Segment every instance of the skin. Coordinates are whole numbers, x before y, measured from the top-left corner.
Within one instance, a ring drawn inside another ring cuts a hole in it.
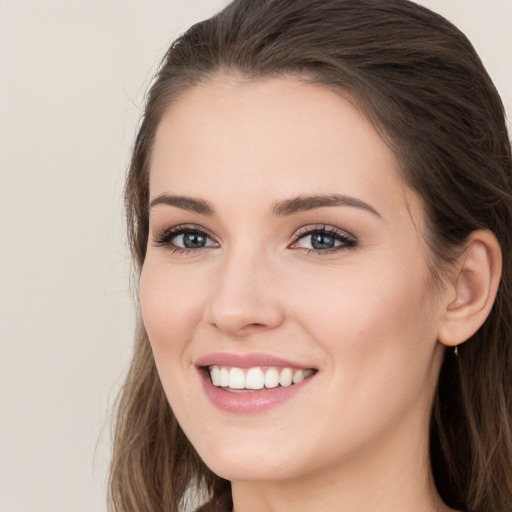
[[[206,200],[215,212],[210,215],[166,204],[155,204],[150,211],[150,237],[140,282],[141,310],[166,395],[184,431],[209,468],[232,483],[236,512],[333,510],[406,512],[450,510],[442,503],[433,485],[428,459],[428,426],[430,409],[444,349],[437,339],[449,298],[434,287],[426,259],[424,216],[419,198],[402,182],[394,155],[367,120],[350,102],[326,88],[285,78],[248,82],[222,75],[187,91],[169,107],[157,130],[150,171],[150,200],[166,193]],[[206,398],[195,361],[214,352],[242,354],[263,353],[291,360],[319,370],[305,388],[288,401],[258,414],[227,413],[217,408]],[[272,214],[275,202],[303,196],[341,194],[362,201],[375,211],[357,206],[326,206],[279,216]],[[155,242],[167,229],[183,224],[209,233],[208,246],[186,252],[174,251],[182,238],[176,237],[163,246]],[[331,252],[312,250],[312,237],[303,232],[324,225],[350,235],[353,245],[341,243]]]

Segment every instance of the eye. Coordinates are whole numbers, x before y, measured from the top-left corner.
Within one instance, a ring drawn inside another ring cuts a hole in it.
[[[184,252],[195,251],[212,247],[218,247],[219,245],[206,231],[196,227],[184,226],[175,226],[165,231],[154,240],[155,246],[164,247],[169,250],[173,251]]]
[[[336,228],[323,225],[312,228],[308,227],[302,229],[298,232],[294,241],[290,248],[302,249],[308,252],[317,253],[329,253],[350,248],[355,247],[357,242],[355,238],[347,233]]]
[[[195,231],[189,231],[187,232],[181,233],[173,236],[170,241],[174,246],[182,248],[193,249],[197,249],[213,245],[209,239],[208,236],[203,233]]]

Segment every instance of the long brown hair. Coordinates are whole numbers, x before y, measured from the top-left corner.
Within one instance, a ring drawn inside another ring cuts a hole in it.
[[[468,39],[444,18],[408,0],[235,0],[216,16],[193,26],[170,46],[148,95],[146,107],[134,148],[126,186],[128,234],[137,273],[143,265],[148,237],[148,188],[151,151],[157,125],[167,107],[182,91],[223,72],[251,79],[285,75],[320,84],[349,95],[393,149],[400,164],[404,181],[422,196],[429,227],[427,235],[433,275],[439,277],[451,257],[453,247],[459,246],[474,229],[490,229],[497,237],[503,253],[503,273],[495,304],[486,322],[472,338],[458,348],[458,355],[447,350],[432,410],[430,448],[432,469],[440,495],[449,506],[474,512],[506,512],[512,505],[512,180],[511,152],[503,106],[492,82]],[[184,435],[167,402],[156,371],[147,335],[140,321],[133,361],[120,397],[110,481],[110,506],[112,512],[180,511],[191,489],[205,488],[210,500],[203,511],[230,509],[230,483],[216,476],[205,466]]]

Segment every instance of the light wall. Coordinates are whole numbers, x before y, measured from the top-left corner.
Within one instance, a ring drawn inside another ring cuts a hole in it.
[[[125,245],[121,195],[129,151],[141,111],[144,93],[169,42],[193,22],[215,12],[224,0],[0,0],[0,485],[0,512],[104,512],[110,437],[110,410],[130,358],[134,315],[129,284],[129,259]],[[509,114],[512,110],[512,69],[509,51],[512,46],[512,0],[487,0],[422,0],[425,5],[441,12],[463,29],[474,42],[502,94]]]

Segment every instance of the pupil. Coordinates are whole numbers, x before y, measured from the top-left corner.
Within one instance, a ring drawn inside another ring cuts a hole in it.
[[[204,247],[205,245],[205,236],[200,234],[194,233],[186,233],[183,237],[183,243],[186,248],[197,248]]]
[[[312,235],[312,247],[315,249],[329,249],[334,247],[334,240],[332,236],[330,236],[323,234],[316,234]]]

